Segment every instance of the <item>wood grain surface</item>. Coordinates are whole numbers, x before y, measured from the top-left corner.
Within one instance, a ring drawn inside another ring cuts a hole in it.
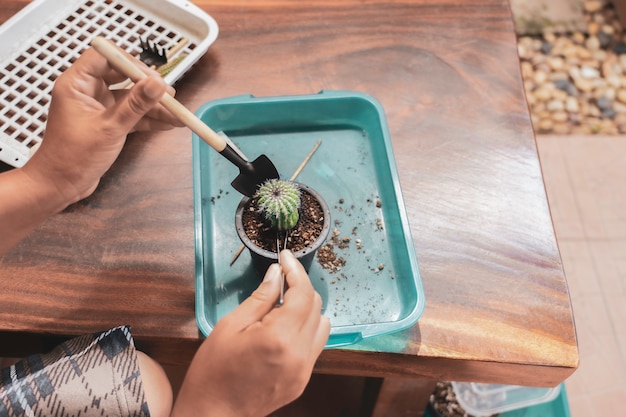
[[[572,309],[548,207],[530,119],[524,95],[511,16],[507,0],[390,0],[244,1],[195,1],[216,19],[221,29],[217,41],[177,85],[177,99],[193,110],[213,99],[243,94],[266,96],[315,93],[325,89],[361,91],[375,96],[385,109],[426,297],[426,309],[418,324],[409,330],[372,339],[346,349],[325,350],[315,370],[322,373],[553,386],[567,378],[578,366],[578,352]],[[93,195],[49,220],[0,260],[0,357],[27,335],[74,335],[129,323],[139,347],[164,363],[188,363],[201,340],[194,316],[194,247],[190,133],[183,128],[163,133],[131,135],[124,150]],[[1,2],[0,17],[7,18],[29,2],[25,1]]]

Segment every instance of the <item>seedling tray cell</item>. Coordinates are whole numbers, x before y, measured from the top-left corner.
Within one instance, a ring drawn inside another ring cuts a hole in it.
[[[339,270],[321,266],[316,257],[309,271],[312,283],[323,299],[323,312],[331,321],[331,334],[327,347],[352,344],[364,338],[402,330],[415,324],[423,312],[425,300],[416,257],[402,197],[384,113],[379,103],[370,96],[354,92],[325,91],[313,95],[274,97],[239,96],[209,102],[196,111],[199,117],[216,131],[223,130],[251,160],[264,153],[276,164],[282,178],[289,178],[318,141],[322,143],[296,180],[316,189],[323,197],[331,209],[331,236],[335,233],[334,253],[347,261]],[[262,278],[253,272],[247,248],[231,267],[230,260],[241,244],[234,227],[235,210],[242,197],[229,184],[238,174],[238,169],[194,135],[193,140],[193,165],[196,253],[196,315],[200,330],[207,336],[219,319],[239,305],[259,284]]]

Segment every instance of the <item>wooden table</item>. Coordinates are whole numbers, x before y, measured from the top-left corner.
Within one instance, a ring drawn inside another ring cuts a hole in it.
[[[507,0],[323,1],[260,1],[220,0],[195,2],[214,17],[221,27],[218,40],[177,86],[179,100],[193,110],[212,99],[248,93],[261,96],[315,93],[323,89],[357,90],[377,97],[386,112],[427,301],[425,312],[417,325],[407,331],[368,340],[350,348],[323,351],[315,372],[384,378],[373,414],[390,416],[412,392],[431,389],[434,380],[449,380],[553,386],[567,378],[578,366],[577,339],[568,291],[551,220],[517,58],[515,33]],[[185,128],[162,133],[132,135],[122,153],[93,196],[49,220],[0,261],[0,357],[40,348],[34,341],[74,335],[129,323],[139,347],[164,363],[187,364],[201,340],[194,318],[194,248],[190,134]],[[2,2],[0,17],[5,20],[29,1]]]

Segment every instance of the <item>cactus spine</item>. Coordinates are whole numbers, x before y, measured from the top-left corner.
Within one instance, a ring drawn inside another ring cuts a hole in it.
[[[271,179],[262,184],[255,195],[258,200],[258,204],[264,215],[271,223],[273,228],[280,232],[286,231],[294,228],[297,223],[299,218],[300,196],[300,191],[297,185],[292,181],[275,179]]]

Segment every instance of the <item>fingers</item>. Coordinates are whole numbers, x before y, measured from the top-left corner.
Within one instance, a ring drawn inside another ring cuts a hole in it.
[[[169,125],[169,128],[174,127],[183,127],[186,125],[181,121],[174,115],[160,104],[149,111],[146,115],[146,119],[160,122],[164,124]],[[169,92],[168,89],[168,94],[173,96],[174,94]]]
[[[90,48],[83,52],[76,62],[69,68],[69,71],[80,73],[81,75],[103,80],[107,85],[111,85],[119,83],[128,79],[126,75],[119,71],[102,55],[93,48]],[[140,60],[132,56],[127,51],[121,51],[130,61],[148,77],[155,76],[160,76],[158,72],[147,66]],[[173,87],[168,86],[167,93],[173,96],[175,91]]]
[[[135,131],[164,130],[168,130],[174,127],[185,127],[184,123],[182,122],[168,110],[159,104],[148,111],[144,117],[134,128]],[[126,88],[119,90],[111,91],[117,102],[122,101],[129,92]],[[168,95],[175,96],[176,90],[172,86],[168,86],[166,91]]]
[[[97,78],[102,78],[108,85],[118,83],[128,78],[121,70],[118,70],[116,66],[110,62],[94,48],[92,47],[85,51],[77,61],[83,67],[93,76]],[[125,55],[127,59],[131,62],[147,76],[159,75],[156,71],[146,66],[143,62],[129,54],[127,51],[120,49],[120,52]]]
[[[156,106],[161,98],[166,92],[168,86],[166,84],[160,76],[151,76],[146,79],[142,80],[132,87],[127,95],[114,106],[110,108],[112,123],[118,125],[123,129],[130,131],[152,108]]]
[[[156,71],[149,68],[140,61],[127,55],[149,78],[140,81],[128,91],[108,93],[116,97],[116,105],[110,108],[110,118],[113,125],[117,124],[120,128],[126,131],[137,130],[166,130],[172,127],[182,127],[183,123],[163,107],[157,104],[165,92],[173,96],[175,92],[174,88],[166,84]],[[98,97],[107,108],[110,104],[103,101],[107,96],[100,91],[109,85],[117,83],[127,78],[115,70],[105,58],[93,48],[88,48],[67,71],[70,75],[66,78],[71,81],[76,89],[91,97]]]
[[[266,274],[263,282],[251,296],[218,323],[235,331],[240,331],[260,322],[265,318],[268,320],[266,324],[272,323],[288,332],[293,332],[299,344],[305,345],[317,357],[327,342],[330,330],[330,324],[329,319],[321,315],[322,300],[320,296],[315,291],[303,266],[295,257],[291,251],[287,250],[280,253],[282,270],[290,288],[286,291],[284,304],[279,308],[274,307],[280,291],[281,267],[277,264],[271,265]]]
[[[106,58],[101,55],[93,48],[89,48],[81,54],[81,56],[75,61],[73,65],[64,72],[67,73],[74,73],[85,76],[103,80],[108,83],[116,83],[122,81],[126,78],[115,71],[113,71]]]
[[[306,310],[312,308],[311,303],[316,301],[319,296],[313,288],[309,276],[302,265],[290,250],[283,250],[280,254],[280,260],[289,288],[285,294],[285,303],[291,308],[299,308]],[[319,299],[319,307],[321,312],[321,299]],[[288,302],[288,298],[293,300]]]
[[[321,315],[322,304],[322,300],[319,294],[314,290],[309,277],[301,263],[295,257],[292,252],[288,250],[283,250],[280,255],[281,262],[289,287],[285,294],[285,301],[281,308],[285,314],[283,316],[283,320],[288,323],[298,326],[303,333],[313,335],[312,347],[315,351],[320,352],[327,342],[330,330],[330,324],[327,318]]]
[[[313,288],[309,278],[303,266],[290,250],[283,250],[280,254],[281,265],[287,277],[289,286],[301,286]]]
[[[185,125],[174,115],[159,104],[148,112],[134,127],[134,131],[159,131],[168,130],[174,127],[184,127]]]
[[[316,359],[324,348],[328,340],[330,332],[330,320],[321,314],[322,300],[320,296],[314,289],[307,273],[302,265],[289,250],[283,250],[280,255],[281,264],[285,273],[289,288],[285,294],[285,300],[281,310],[283,321],[280,327],[299,326],[299,342],[312,353],[308,356],[311,360],[310,366],[313,367]]]
[[[224,319],[228,320],[229,326],[237,326],[238,330],[242,330],[259,321],[273,309],[278,298],[280,289],[281,270],[278,264],[273,264],[268,268],[263,281],[255,291]]]
[[[174,127],[180,127],[169,122],[149,117],[145,117],[137,123],[132,131],[166,131],[171,129]]]

